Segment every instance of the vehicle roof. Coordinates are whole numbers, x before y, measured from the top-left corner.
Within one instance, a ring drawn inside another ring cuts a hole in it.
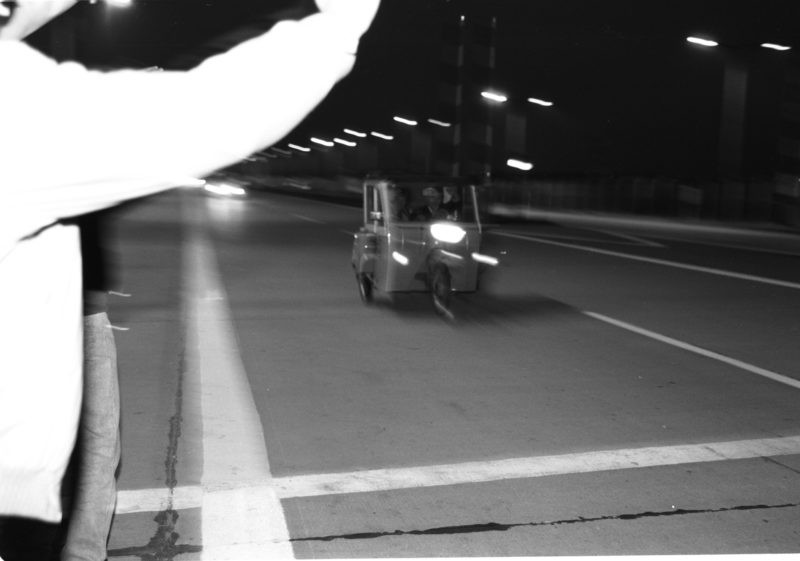
[[[365,182],[373,183],[383,181],[388,181],[399,184],[414,184],[447,183],[461,185],[467,185],[473,183],[467,177],[436,175],[410,174],[371,174],[366,176]]]

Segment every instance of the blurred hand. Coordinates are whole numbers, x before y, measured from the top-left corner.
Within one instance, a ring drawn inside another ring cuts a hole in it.
[[[370,26],[374,18],[379,6],[380,0],[316,0],[316,3],[321,12],[340,18],[342,26],[347,28],[354,33],[356,37],[360,37]]]

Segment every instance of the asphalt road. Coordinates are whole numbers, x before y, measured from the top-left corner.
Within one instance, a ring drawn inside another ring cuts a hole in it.
[[[110,313],[117,328],[123,408],[123,458],[118,509],[109,546],[112,559],[342,558],[683,554],[800,553],[800,235],[780,231],[543,214],[531,222],[487,225],[483,250],[502,259],[475,294],[456,297],[453,323],[438,318],[425,295],[380,296],[372,307],[361,303],[349,260],[360,209],[261,192],[242,200],[213,199],[188,191],[153,198],[125,209],[117,225],[120,287]]]

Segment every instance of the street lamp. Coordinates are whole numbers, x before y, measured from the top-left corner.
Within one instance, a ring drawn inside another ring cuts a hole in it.
[[[513,158],[509,158],[507,161],[507,166],[516,169],[523,171],[529,171],[534,168],[533,163]]]
[[[452,126],[452,124],[451,123],[432,118],[427,119],[428,124],[429,123],[443,128],[448,128]]]
[[[484,98],[497,103],[504,103],[508,101],[508,97],[502,94],[496,92],[490,91],[482,91],[480,95]]]
[[[418,122],[415,120],[410,119],[398,116],[394,116],[393,119],[394,121],[410,126],[417,126]]]
[[[779,51],[787,51],[791,49],[791,47],[789,46],[773,43],[763,43],[759,46],[769,49]]]
[[[690,36],[686,38],[687,42],[698,45],[706,47],[715,47],[719,45],[719,43],[715,41],[698,37]]]
[[[530,97],[526,100],[530,103],[541,106],[546,107],[550,107],[554,105],[554,103],[550,101],[547,101],[542,99],[531,97]]]

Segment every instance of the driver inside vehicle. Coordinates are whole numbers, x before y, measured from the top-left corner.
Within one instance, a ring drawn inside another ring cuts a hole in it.
[[[409,221],[413,220],[413,211],[408,205],[408,195],[405,188],[396,186],[391,186],[390,191],[391,195],[390,200],[390,210],[394,219],[398,221]]]
[[[443,196],[441,190],[436,187],[426,187],[422,192],[426,204],[416,212],[416,219],[420,221],[443,220],[448,218],[448,211],[442,206]]]

